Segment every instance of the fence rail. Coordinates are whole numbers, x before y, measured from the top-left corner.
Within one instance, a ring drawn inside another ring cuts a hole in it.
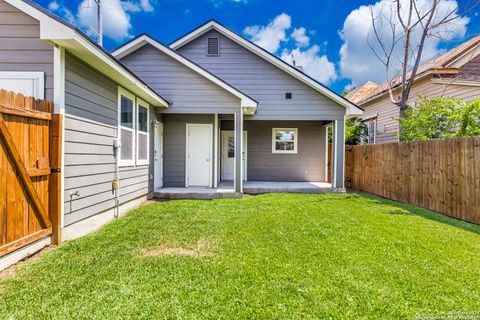
[[[436,140],[357,146],[346,146],[346,187],[375,194],[383,197],[433,210],[455,218],[479,224],[480,220],[480,137],[469,137],[444,140]]]

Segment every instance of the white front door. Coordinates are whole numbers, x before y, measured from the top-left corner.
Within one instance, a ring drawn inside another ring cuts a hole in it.
[[[156,190],[163,187],[163,123],[155,123],[154,138],[154,189]]]
[[[212,163],[213,125],[209,124],[187,124],[186,159],[186,187],[193,186],[199,186],[210,187],[212,179]]]
[[[222,131],[222,136],[221,159],[221,181],[234,180],[235,162],[235,136],[233,131]],[[244,175],[244,180],[247,180],[246,168],[247,148],[247,133],[245,130],[243,133],[243,150],[242,163]]]

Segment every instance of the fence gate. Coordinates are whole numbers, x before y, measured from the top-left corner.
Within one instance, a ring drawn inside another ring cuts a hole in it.
[[[51,235],[53,243],[58,243],[60,239],[60,186],[61,118],[53,113],[53,103],[45,100],[38,100],[8,91],[0,90],[0,229],[1,233],[0,244],[0,257],[19,249],[41,238]]]

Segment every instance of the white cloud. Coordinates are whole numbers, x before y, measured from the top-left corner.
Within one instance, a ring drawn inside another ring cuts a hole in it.
[[[343,28],[340,32],[340,36],[344,42],[340,50],[340,67],[342,76],[351,79],[353,85],[359,85],[369,80],[377,82],[382,82],[386,80],[385,68],[375,56],[368,44],[368,39],[378,51],[380,48],[373,34],[371,16],[368,6],[360,6],[349,14],[345,20]],[[450,40],[459,38],[465,35],[469,18],[467,17],[461,17],[444,26],[438,31],[443,39]],[[442,40],[436,37],[431,37],[426,40],[422,57],[423,62],[429,60],[440,54],[442,51],[439,47]],[[382,14],[388,17],[395,10],[393,1],[389,0],[382,0],[372,5],[372,8],[375,16]],[[457,6],[456,0],[444,0],[439,3],[439,13],[436,18],[438,19],[444,15],[441,15],[451,10]],[[391,36],[392,32],[388,24],[377,23],[377,28],[386,42]],[[400,44],[397,48],[394,54],[393,76],[400,67],[401,56],[402,52],[402,45]],[[419,8],[420,12],[424,12],[432,0],[417,0],[417,5]],[[412,34],[413,43],[418,43],[420,37],[419,28]]]
[[[325,83],[330,83],[337,78],[337,74],[334,63],[330,62],[327,56],[320,53],[320,46],[316,45],[310,46],[310,35],[314,34],[314,31],[308,31],[305,27],[296,28],[287,36],[287,31],[291,28],[292,20],[288,14],[282,13],[271,20],[266,26],[258,25],[249,26],[244,29],[244,33],[255,43],[273,54],[277,54],[282,45],[288,45],[291,40],[295,42],[296,47],[291,49],[285,47],[278,56],[288,63],[293,65],[293,59],[297,66],[302,66],[304,72],[318,81]]]
[[[151,0],[141,0],[140,2],[141,8],[142,6],[143,11],[148,12],[152,12],[154,11],[154,7],[150,1]]]
[[[314,45],[306,50],[301,50],[299,47],[292,50],[284,49],[281,56],[281,59],[293,65],[292,57],[295,61],[295,64],[302,67],[304,72],[315,79],[326,84],[330,83],[336,79],[337,75],[334,63],[331,62],[326,55],[320,55],[320,48],[318,45]]]
[[[225,3],[229,3],[228,2],[232,3],[244,4],[248,3],[248,0],[210,0],[210,2],[212,2],[214,6],[218,8],[219,7]]]
[[[306,34],[306,29],[303,27],[299,28],[295,28],[291,35],[291,36],[295,41],[297,46],[300,47],[304,47],[309,45],[310,41],[310,36],[309,38]]]
[[[131,20],[132,13],[149,12],[155,11],[154,0],[102,0],[103,26],[103,35],[117,41],[122,41],[131,37],[130,31],[132,27]],[[66,18],[70,23],[79,25],[84,30],[91,36],[96,38],[97,18],[97,8],[95,2],[91,0],[83,0],[78,7],[75,14],[71,11],[61,2],[55,0],[49,3],[49,9]]]
[[[60,7],[60,5],[55,1],[53,1],[49,3],[48,8],[49,10],[54,11],[59,9]]]
[[[276,17],[266,26],[261,26],[257,25],[249,26],[244,29],[244,33],[250,37],[253,42],[270,52],[274,53],[277,52],[280,46],[281,42],[287,41],[286,30],[290,29],[291,25],[291,17],[284,12]]]
[[[62,4],[57,2],[58,1],[51,1],[48,6],[49,10],[56,12],[62,16],[70,23],[75,24],[76,19],[74,15],[67,7]]]
[[[117,41],[121,41],[131,37],[129,32],[132,26],[130,20],[130,16],[127,12],[136,12],[135,9],[128,4],[125,7],[120,0],[109,0],[102,2],[103,10],[102,8],[103,18],[103,32],[105,36]],[[87,32],[94,33],[92,29],[96,27],[97,23],[97,16],[96,7],[91,5],[93,1],[87,0],[83,0],[79,6],[77,16],[79,24],[85,27],[91,27]]]

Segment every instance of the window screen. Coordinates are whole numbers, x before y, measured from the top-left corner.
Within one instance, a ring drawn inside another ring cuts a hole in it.
[[[133,131],[124,129],[121,129],[121,159],[130,160],[133,158]]]

